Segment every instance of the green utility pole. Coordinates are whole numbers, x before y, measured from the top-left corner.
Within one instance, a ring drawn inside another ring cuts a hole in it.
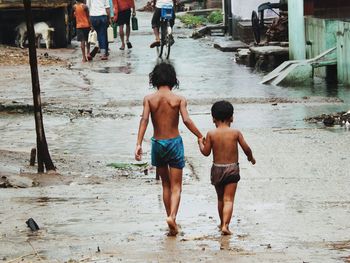
[[[301,60],[306,58],[306,47],[305,34],[304,11],[304,0],[288,0],[288,18],[289,40],[289,60]]]

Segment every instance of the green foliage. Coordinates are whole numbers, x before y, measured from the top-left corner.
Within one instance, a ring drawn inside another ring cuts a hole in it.
[[[219,11],[213,11],[207,18],[209,22],[215,24],[219,24],[223,22],[223,16],[221,12]]]
[[[179,16],[180,21],[189,27],[197,27],[206,23],[207,22],[205,17],[201,16],[195,16],[190,14],[186,14],[180,17]]]
[[[107,164],[108,167],[112,167],[118,169],[131,169],[137,167],[142,168],[140,167],[144,168],[148,166],[148,165],[147,161],[146,163],[113,163]]]
[[[182,16],[179,17],[180,21],[186,25],[188,27],[196,27],[204,25],[208,23],[208,22],[214,24],[219,24],[223,22],[223,16],[221,12],[222,11],[214,11],[207,17],[201,16],[197,16],[190,14],[186,14]]]

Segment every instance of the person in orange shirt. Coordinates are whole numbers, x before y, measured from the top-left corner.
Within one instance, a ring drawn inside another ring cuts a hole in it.
[[[122,44],[121,45],[120,50],[124,50],[125,48],[125,44],[127,45],[128,49],[132,49],[132,45],[129,40],[130,34],[130,25],[131,9],[132,11],[132,15],[134,16],[136,15],[135,8],[135,4],[134,0],[113,0],[114,12],[114,20],[117,24],[119,27],[119,33],[121,40]],[[126,34],[124,34],[124,25],[126,25]]]
[[[92,57],[89,55],[90,51],[90,45],[88,42],[88,37],[91,26],[90,20],[89,17],[89,11],[88,7],[84,4],[84,0],[78,0],[75,2],[77,2],[73,7],[74,15],[76,19],[76,26],[77,40],[81,42],[81,49],[83,58],[82,61],[85,62],[88,60],[92,60]]]

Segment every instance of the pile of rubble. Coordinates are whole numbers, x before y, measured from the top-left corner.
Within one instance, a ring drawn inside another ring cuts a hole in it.
[[[29,64],[29,60],[28,49],[21,49],[19,48],[2,45],[0,45],[0,66],[7,66],[24,65]],[[63,64],[67,62],[65,61],[60,58],[50,55],[46,52],[42,52],[42,54],[38,52],[37,54],[38,62],[39,65],[48,65]]]
[[[329,114],[322,114],[322,115],[309,118],[306,118],[305,120],[312,123],[317,123],[321,122],[326,126],[331,127],[329,126],[339,125],[346,128],[350,128],[350,110],[346,112],[341,112]]]

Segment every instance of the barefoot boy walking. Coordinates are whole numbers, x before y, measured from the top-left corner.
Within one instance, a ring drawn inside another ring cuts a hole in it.
[[[91,26],[90,20],[89,17],[89,11],[88,7],[84,4],[84,0],[77,0],[75,5],[73,7],[74,15],[76,19],[76,24],[77,40],[81,42],[82,59],[82,63],[92,59],[90,55],[89,56],[90,50],[90,45],[88,42],[88,36]]]
[[[240,180],[238,157],[238,144],[240,145],[250,162],[254,165],[256,161],[253,156],[252,151],[244,139],[242,134],[240,131],[230,128],[230,126],[233,121],[233,107],[228,101],[219,101],[214,103],[211,109],[213,119],[216,129],[208,132],[206,138],[199,140],[199,146],[203,155],[208,156],[213,150],[213,164],[211,170],[211,182],[215,187],[218,199],[218,211],[220,219],[220,228],[223,235],[230,235],[232,234],[228,227],[232,216],[234,199],[238,181]]]
[[[152,154],[151,152],[152,165],[156,167],[157,174],[161,176],[163,191],[163,200],[167,215],[166,221],[169,227],[169,235],[175,236],[178,232],[178,228],[176,222],[176,218],[180,201],[182,186],[182,170],[185,165],[183,142],[178,130],[179,120],[179,115],[181,115],[183,122],[187,127],[199,139],[203,137],[189,116],[187,109],[187,102],[185,98],[173,93],[172,89],[178,86],[178,82],[175,70],[172,65],[163,62],[155,66],[149,77],[150,83],[153,87],[157,87],[157,91],[145,97],[143,103],[143,111],[139,127],[137,142],[135,153],[135,159],[140,161],[142,157],[142,143],[149,120],[150,114],[154,130],[152,140]]]

